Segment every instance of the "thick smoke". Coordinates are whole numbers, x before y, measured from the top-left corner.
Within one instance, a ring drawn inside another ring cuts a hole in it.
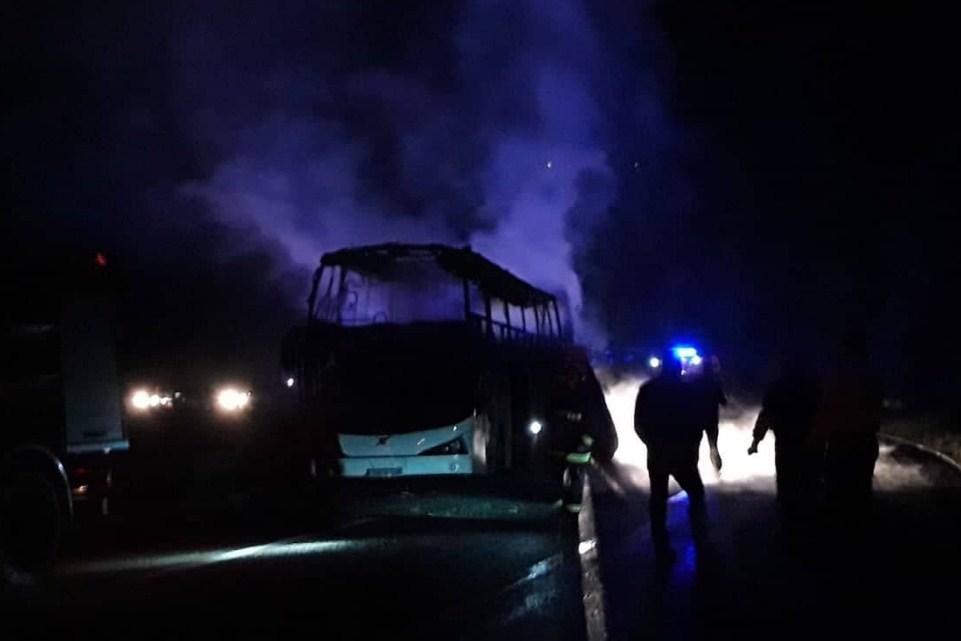
[[[657,70],[665,65],[647,6],[577,0],[441,2],[214,2],[108,3],[86,8],[85,20],[51,6],[19,17],[2,49],[12,98],[3,123],[4,214],[25,222],[25,236],[94,245],[129,275],[131,362],[152,367],[170,361],[192,370],[202,357],[213,371],[230,366],[273,372],[279,335],[302,315],[310,271],[324,251],[347,245],[389,241],[467,243],[519,275],[566,298],[579,340],[599,345],[612,335],[645,335],[633,321],[650,313],[632,302],[637,294],[627,257],[657,248],[661,221],[673,220],[674,202],[688,192],[679,168],[681,129],[670,124]]]
[[[96,244],[130,272],[139,321],[128,335],[153,350],[136,358],[145,363],[177,352],[235,354],[256,344],[277,346],[277,334],[301,317],[310,269],[323,251],[343,245],[391,240],[470,244],[530,280],[564,294],[574,309],[579,338],[642,352],[666,341],[694,337],[722,358],[726,380],[759,383],[786,347],[829,357],[840,329],[859,322],[869,326],[892,393],[912,404],[957,406],[958,341],[951,341],[957,262],[955,105],[942,38],[927,38],[935,49],[890,47],[890,33],[905,20],[900,12],[876,26],[855,19],[849,34],[823,15],[759,1],[743,5],[567,0],[264,2],[177,0],[165,3],[100,2],[71,11],[43,2],[5,16],[8,35],[0,44],[7,101],[2,122],[0,210],[26,238]],[[876,93],[890,84],[890,68],[926,69],[928,74],[902,74],[902,91]]]
[[[468,244],[528,280],[563,296],[572,310],[578,338],[598,344],[604,333],[594,322],[576,265],[583,261],[618,192],[619,176],[610,152],[616,134],[605,107],[618,66],[581,2],[482,1],[452,11],[410,11],[385,55],[358,47],[350,40],[373,37],[361,11],[304,16],[293,10],[267,16],[216,15],[218,28],[211,33],[209,15],[186,26],[174,44],[184,108],[191,120],[196,142],[214,159],[209,177],[184,183],[179,192],[208,206],[225,225],[252,228],[264,238],[281,243],[296,264],[313,266],[323,252],[343,246],[391,241]],[[292,37],[300,28],[314,35]]]

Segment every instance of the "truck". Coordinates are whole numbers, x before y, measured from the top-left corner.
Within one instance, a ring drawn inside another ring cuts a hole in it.
[[[77,519],[87,513],[98,515],[108,510],[115,464],[129,446],[124,423],[123,393],[117,364],[114,332],[113,277],[107,256],[100,252],[10,243],[0,260],[3,276],[0,280],[0,414],[0,560],[6,568],[36,569],[51,561]]]
[[[570,411],[560,409],[559,394],[584,399],[576,416],[594,436],[594,458],[608,461],[616,448],[616,432],[585,350],[573,343],[556,296],[528,283],[468,247],[392,243],[343,249],[324,254],[313,276],[305,322],[289,331],[283,340],[282,363],[286,385],[296,389],[311,475],[321,477],[368,478],[489,474],[542,475],[560,473],[555,450],[571,428]]]

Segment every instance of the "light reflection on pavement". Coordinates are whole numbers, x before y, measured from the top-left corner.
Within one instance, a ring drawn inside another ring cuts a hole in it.
[[[931,612],[949,611],[950,592],[939,588],[945,576],[961,577],[961,477],[933,458],[922,460],[903,448],[882,446],[875,477],[876,499],[872,517],[852,523],[841,516],[801,522],[788,529],[780,519],[775,501],[773,475],[750,475],[735,481],[725,480],[706,489],[711,525],[707,544],[699,550],[692,541],[687,520],[687,497],[682,491],[671,496],[667,527],[679,559],[666,571],[659,571],[654,560],[647,517],[647,479],[634,484],[621,463],[607,473],[621,482],[620,492],[610,489],[595,497],[602,576],[608,601],[609,639],[639,639],[714,638],[737,631],[738,639],[767,637],[788,632],[795,636],[822,633],[824,622],[836,619],[844,625],[884,633],[885,622],[876,615],[885,611],[892,621],[926,622]]]

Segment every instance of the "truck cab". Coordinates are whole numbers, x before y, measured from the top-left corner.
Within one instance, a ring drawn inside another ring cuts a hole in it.
[[[5,303],[0,308],[0,455],[0,556],[5,564],[32,569],[50,561],[77,516],[85,512],[104,513],[108,509],[113,467],[128,446],[123,417],[122,391],[115,352],[113,279],[108,258],[101,252],[47,247],[42,250],[8,247],[1,260],[0,295]]]

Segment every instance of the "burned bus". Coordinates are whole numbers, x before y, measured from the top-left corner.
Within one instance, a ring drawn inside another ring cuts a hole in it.
[[[0,401],[3,411],[0,421],[0,562],[30,568],[51,560],[65,531],[71,526],[77,514],[88,511],[96,515],[106,510],[111,487],[112,470],[118,456],[128,448],[114,344],[111,269],[103,253],[51,248],[26,252],[9,245],[0,260],[4,275],[0,280]]]
[[[595,457],[609,459],[616,446],[616,434],[599,385],[583,350],[572,343],[555,296],[529,284],[470,249],[436,245],[388,244],[344,249],[323,255],[313,278],[305,324],[290,331],[284,340],[283,361],[286,382],[297,389],[314,474],[347,477],[421,476],[557,470],[551,463],[552,452],[571,422],[556,419],[559,395],[584,399],[582,420],[595,437]]]

